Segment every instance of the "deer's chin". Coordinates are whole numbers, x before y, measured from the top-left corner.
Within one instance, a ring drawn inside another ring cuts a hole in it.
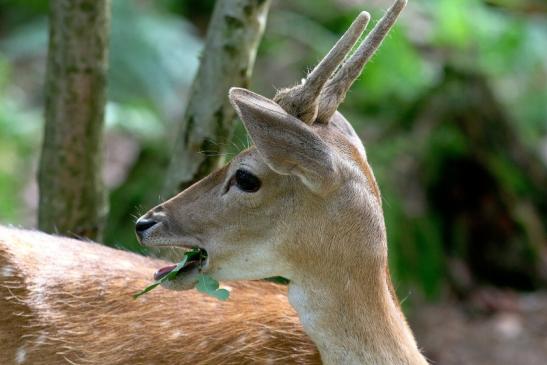
[[[187,272],[181,273],[173,280],[168,280],[164,281],[161,285],[162,287],[170,290],[181,291],[193,289],[197,283],[200,272],[200,270],[197,266]]]

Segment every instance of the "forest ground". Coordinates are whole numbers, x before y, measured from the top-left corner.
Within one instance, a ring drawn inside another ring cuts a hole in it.
[[[424,304],[413,310],[410,320],[420,346],[432,364],[445,365],[467,364],[472,365],[547,365],[547,292],[523,293],[505,292],[492,289],[479,290],[468,302],[444,301],[434,304]]]

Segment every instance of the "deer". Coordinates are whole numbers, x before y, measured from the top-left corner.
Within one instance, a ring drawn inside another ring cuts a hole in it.
[[[392,285],[387,262],[387,238],[380,192],[360,138],[346,119],[337,110],[355,79],[381,44],[405,6],[407,0],[397,0],[350,55],[371,17],[363,11],[318,65],[296,86],[280,90],[270,99],[243,88],[231,88],[229,98],[254,144],[233,158],[228,164],[141,216],[136,223],[136,233],[141,244],[150,247],[171,247],[200,250],[206,258],[201,263],[187,262],[179,276],[135,301],[130,296],[150,282],[149,274],[159,268],[154,275],[157,280],[174,268],[173,264],[96,244],[17,228],[0,227],[0,363],[9,364],[331,364],[427,364],[408,325]],[[224,303],[193,290],[202,273],[224,282],[231,298]],[[286,287],[260,280],[278,275],[289,279]]]

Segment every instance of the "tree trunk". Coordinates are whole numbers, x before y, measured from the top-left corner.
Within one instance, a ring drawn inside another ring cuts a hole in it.
[[[222,154],[231,137],[235,113],[227,97],[229,88],[233,86],[247,87],[253,68],[256,53],[264,28],[271,0],[217,0],[208,30],[201,64],[193,84],[190,98],[180,130],[178,134],[171,162],[167,173],[165,194],[170,195],[185,188],[206,175],[223,162]]]
[[[102,136],[106,91],[106,79],[108,60],[108,43],[110,23],[110,0],[50,0],[49,5],[49,43],[46,82],[45,129],[38,177],[40,194],[39,207],[39,228],[44,231],[76,236],[84,236],[96,240],[101,238],[106,212],[106,202],[101,176],[102,148]]]

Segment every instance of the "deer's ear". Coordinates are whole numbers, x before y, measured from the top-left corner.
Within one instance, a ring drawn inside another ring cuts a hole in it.
[[[330,147],[313,131],[311,127],[286,112],[274,101],[242,88],[232,88],[229,94],[230,100],[244,124],[250,136],[261,155],[270,168],[279,173],[296,175],[311,189],[318,192],[329,190],[336,181],[336,169]]]

